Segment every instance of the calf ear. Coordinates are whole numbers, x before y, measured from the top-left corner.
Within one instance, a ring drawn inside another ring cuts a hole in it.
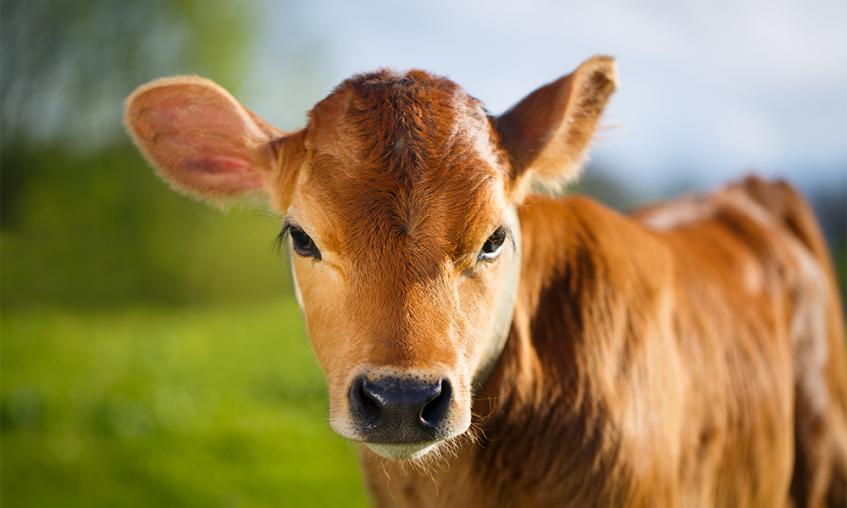
[[[610,96],[617,86],[617,79],[614,60],[606,56],[596,56],[584,62],[572,73],[537,89],[495,120],[495,125],[502,145],[510,157],[513,183],[522,180],[536,180],[546,185],[554,186],[563,184],[577,177],[600,117]]]
[[[160,176],[178,190],[207,201],[220,202],[224,199],[267,188],[274,171],[276,157],[274,140],[281,138],[284,134],[261,119],[244,107],[225,90],[210,80],[197,77],[172,77],[155,80],[136,89],[126,100],[124,122],[135,143]]]

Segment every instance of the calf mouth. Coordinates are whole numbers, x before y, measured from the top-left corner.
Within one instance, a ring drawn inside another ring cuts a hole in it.
[[[403,461],[404,460],[416,460],[422,458],[434,450],[443,441],[429,441],[431,442],[411,443],[362,443],[375,454],[386,459]]]

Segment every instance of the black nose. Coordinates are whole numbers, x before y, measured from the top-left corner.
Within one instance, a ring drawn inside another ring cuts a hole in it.
[[[364,376],[358,376],[353,382],[349,393],[350,411],[366,441],[386,443],[414,443],[435,440],[447,433],[445,426],[449,412],[452,395],[452,387],[447,379],[431,382],[385,377],[373,381]]]

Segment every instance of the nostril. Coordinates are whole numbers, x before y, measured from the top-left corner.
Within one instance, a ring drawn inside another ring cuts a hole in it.
[[[442,424],[448,413],[452,395],[452,389],[448,379],[442,379],[435,391],[435,396],[421,409],[420,417],[421,423],[430,428],[436,428]]]
[[[377,394],[368,385],[367,379],[363,377],[355,379],[351,388],[350,395],[351,411],[365,423],[371,426],[378,424],[380,418],[381,420],[383,403]]]

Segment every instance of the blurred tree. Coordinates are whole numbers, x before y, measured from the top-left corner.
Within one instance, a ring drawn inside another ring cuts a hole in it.
[[[847,209],[847,178],[826,187],[821,186],[813,190],[808,194],[813,204],[817,215],[825,232],[832,255],[836,273],[842,293],[842,302],[845,312],[847,312]]]
[[[592,197],[611,207],[624,212],[635,207],[639,200],[639,196],[623,185],[610,174],[607,167],[595,162],[589,162],[578,180],[566,189],[566,194],[584,194]]]
[[[5,0],[2,7],[0,66],[3,82],[0,92],[0,120],[2,124],[2,226],[9,227],[19,215],[13,212],[24,185],[37,175],[28,162],[32,154],[48,146],[61,145],[73,155],[127,141],[119,126],[122,100],[138,84],[158,76],[177,73],[198,73],[212,77],[227,86],[236,86],[245,67],[251,17],[243,1],[153,0],[142,2],[120,2],[113,0],[94,0],[71,2],[55,2],[48,0]]]
[[[279,293],[284,264],[272,255],[270,247],[277,223],[256,219],[257,212],[236,211],[222,218],[213,210],[175,195],[159,182],[129,142],[121,123],[122,101],[136,85],[161,75],[197,73],[211,78],[236,91],[249,61],[254,15],[247,2],[184,0],[52,2],[48,0],[4,0],[0,20],[2,88],[0,92],[0,248],[2,268],[2,305],[32,304],[117,304],[129,300],[169,300],[224,299]]]

